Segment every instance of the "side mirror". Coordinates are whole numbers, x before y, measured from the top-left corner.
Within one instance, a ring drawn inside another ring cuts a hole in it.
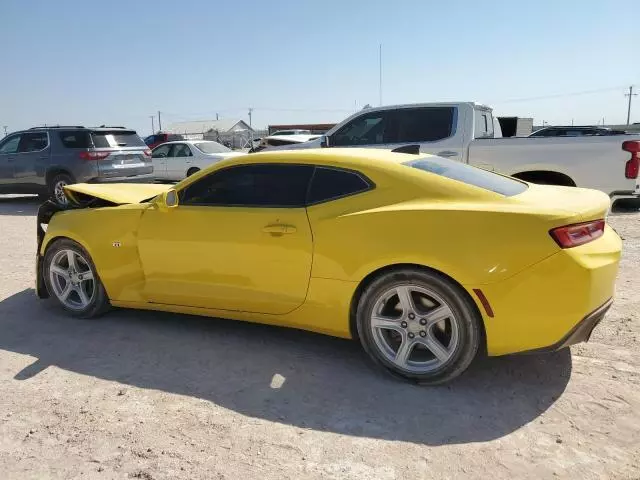
[[[322,148],[326,148],[330,146],[329,143],[329,136],[325,135],[324,134],[321,138],[320,147]]]
[[[176,189],[171,189],[162,193],[159,203],[160,207],[164,210],[167,209],[171,209],[177,207],[179,203],[178,195]]]

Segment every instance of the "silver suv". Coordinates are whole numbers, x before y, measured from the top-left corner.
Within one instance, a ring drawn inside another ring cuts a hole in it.
[[[39,127],[13,133],[0,140],[0,193],[23,193],[38,194],[45,198],[51,198],[64,205],[67,201],[63,191],[65,185],[76,183],[139,182],[145,183],[154,181],[151,152],[135,131],[121,127],[108,127],[88,128],[80,126],[57,126],[55,127]]]

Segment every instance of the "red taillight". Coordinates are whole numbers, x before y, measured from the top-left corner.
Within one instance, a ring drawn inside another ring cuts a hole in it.
[[[144,155],[144,156],[149,157],[153,156],[152,155],[152,151],[149,149],[147,149],[143,151]]]
[[[571,248],[588,243],[602,236],[604,232],[605,221],[601,219],[593,221],[554,228],[549,232],[551,236],[561,248]]]
[[[109,156],[110,152],[104,152],[86,151],[82,151],[79,155],[81,159],[86,160],[101,160]]]
[[[637,179],[640,172],[640,141],[625,141],[622,145],[622,149],[627,152],[631,153],[631,159],[626,162],[625,167],[625,177],[629,179]]]

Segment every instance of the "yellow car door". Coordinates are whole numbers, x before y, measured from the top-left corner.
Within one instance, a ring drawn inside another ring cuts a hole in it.
[[[178,191],[179,206],[168,209],[153,205],[143,213],[138,232],[138,245],[145,276],[144,294],[148,302],[218,309],[278,314],[288,313],[304,303],[310,276],[313,245],[310,226],[305,207],[305,197],[313,166],[274,164],[245,164],[217,170]]]

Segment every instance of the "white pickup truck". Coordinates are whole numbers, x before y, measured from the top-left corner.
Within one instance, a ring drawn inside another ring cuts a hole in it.
[[[498,121],[493,116],[491,108],[472,102],[456,102],[400,105],[366,109],[358,112],[335,126],[323,136],[309,142],[278,148],[287,149],[330,147],[359,147],[392,149],[409,145],[419,146],[419,151],[459,160],[479,167],[533,182],[598,189],[606,193],[614,200],[622,198],[637,198],[640,194],[639,170],[640,166],[640,135],[583,136],[579,137],[519,137],[503,138]]]

